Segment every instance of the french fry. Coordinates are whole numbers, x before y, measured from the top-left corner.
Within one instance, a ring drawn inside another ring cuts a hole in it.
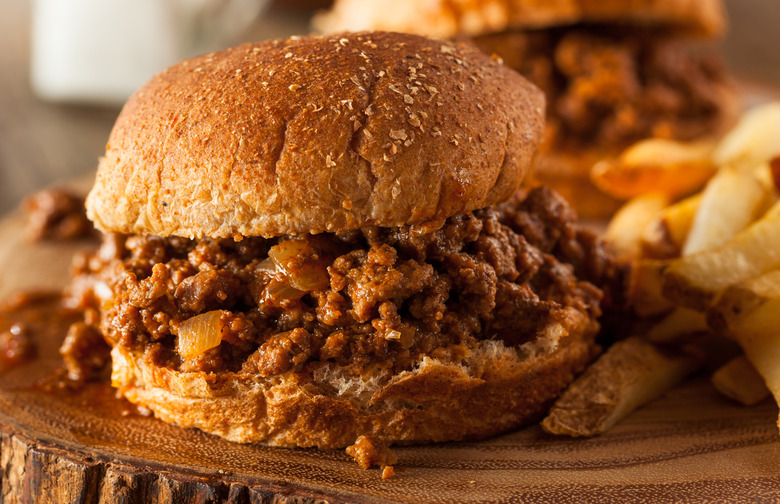
[[[574,382],[559,398],[541,424],[543,429],[549,433],[573,436],[591,436],[605,432],[635,409],[668,391],[701,366],[703,356],[680,351],[662,351],[654,345],[638,337],[631,337],[614,344]]]
[[[664,272],[671,262],[666,260],[642,259],[633,263],[632,267],[628,294],[630,303],[635,313],[641,317],[651,317],[671,311],[675,305],[663,295]]]
[[[633,337],[615,344],[563,394],[541,426],[549,432],[577,436],[595,435],[607,429],[637,406],[679,381],[705,360],[699,353],[687,354],[680,348],[701,348],[691,344],[719,333],[737,341],[746,354],[727,363],[712,376],[713,385],[725,395],[744,404],[755,404],[771,393],[780,406],[780,101],[751,110],[712,151],[703,144],[698,152],[689,145],[658,142],[641,142],[628,149],[616,160],[600,163],[591,170],[592,179],[606,193],[625,198],[633,197],[608,226],[607,238],[619,255],[619,259],[633,265],[628,298],[639,317],[661,317],[648,328],[643,340]],[[659,209],[664,194],[670,199],[685,193],[676,191],[700,175],[707,165],[712,175],[700,193]],[[693,174],[676,171],[686,164]],[[667,190],[653,184],[670,184]],[[668,353],[668,347],[678,348],[676,353]]]
[[[641,246],[641,240],[642,232],[658,213],[669,204],[668,196],[658,193],[650,193],[638,197],[626,203],[612,218],[603,237],[609,245],[619,261],[628,262],[638,257]]]
[[[627,149],[615,160],[606,160],[595,164],[591,171],[591,181],[602,191],[618,199],[630,199],[649,192],[659,192],[674,198],[687,194],[701,187],[715,172],[715,167],[710,158],[715,145],[711,141],[685,142],[663,139],[649,139],[638,142]]]
[[[676,308],[648,330],[646,336],[647,340],[656,343],[676,343],[683,335],[709,330],[706,314],[698,311],[685,308]]]
[[[673,301],[687,307],[703,311],[715,303],[722,292],[728,286],[753,277],[780,266],[780,203],[776,203],[762,218],[752,224],[727,243],[715,249],[689,255],[673,261],[664,271],[663,295]]]
[[[772,298],[753,310],[740,317],[735,317],[729,326],[730,332],[734,335],[750,361],[761,376],[774,397],[775,401],[780,404],[780,340],[780,298]],[[780,418],[778,418],[778,427],[780,430]]]
[[[771,208],[773,207],[776,202],[780,200],[780,194],[777,187],[779,181],[776,180],[772,165],[773,159],[772,161],[760,164],[752,170],[758,181],[764,185],[768,195],[765,197],[763,206],[758,211],[758,215],[762,215]],[[780,171],[780,157],[777,158],[779,166],[776,168]]]
[[[775,102],[751,109],[742,116],[738,123],[721,141],[717,146],[712,156],[715,163],[720,166],[729,165],[749,169],[767,161],[780,154],[780,102]]]
[[[730,331],[729,327],[737,323],[740,319],[765,303],[775,298],[780,298],[780,270],[774,270],[765,274],[736,283],[728,287],[708,314],[708,324],[715,330],[727,335]]]
[[[748,406],[757,404],[771,394],[761,376],[745,355],[740,355],[722,366],[712,375],[711,381],[716,389],[725,396]]]
[[[741,231],[756,218],[760,210],[765,210],[763,204],[770,192],[770,188],[762,183],[751,172],[725,167],[720,170],[707,184],[701,194],[701,199],[688,235],[681,252],[683,256],[718,247],[729,240]]]
[[[682,200],[665,208],[655,216],[642,232],[641,239],[641,254],[642,258],[665,259],[679,257],[691,226],[702,196],[698,194]]]
[[[776,156],[770,160],[769,164],[770,172],[774,186],[776,190],[780,190],[780,156]]]

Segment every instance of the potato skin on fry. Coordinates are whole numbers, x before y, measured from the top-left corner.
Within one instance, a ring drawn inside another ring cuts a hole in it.
[[[701,195],[697,194],[667,207],[660,212],[645,228],[642,233],[641,244],[643,258],[660,259],[672,259],[680,256],[699,204],[701,200]]]
[[[642,240],[643,230],[650,224],[657,214],[663,210],[670,202],[668,196],[660,193],[649,193],[633,199],[621,207],[610,222],[606,230],[604,237],[618,261],[627,262],[638,256],[642,246]]]
[[[780,404],[780,360],[780,332],[778,328],[780,324],[780,297],[773,297],[754,309],[731,321],[729,328],[731,333],[743,349],[747,357],[761,376],[774,397],[775,401]],[[777,423],[780,430],[780,416]]]
[[[730,331],[730,327],[736,325],[751,312],[774,298],[780,297],[780,269],[734,284],[728,287],[715,305],[708,311],[707,316],[708,323],[711,328],[727,336],[734,337]]]
[[[647,259],[641,259],[632,264],[629,286],[629,299],[635,314],[641,317],[649,317],[663,314],[672,310],[675,305],[663,295],[664,272],[671,262],[670,260]]]
[[[747,406],[756,405],[771,394],[761,376],[756,370],[745,355],[740,355],[721,367],[712,375],[711,380],[716,389],[722,394]]]
[[[574,437],[591,436],[603,433],[638,407],[668,391],[700,367],[703,362],[703,356],[676,350],[663,349],[638,337],[630,337],[615,344],[582,374],[557,401],[541,424],[547,433],[567,435]]]
[[[716,302],[725,289],[734,284],[780,267],[780,203],[776,203],[762,218],[752,224],[728,242],[717,248],[686,256],[676,260],[665,270],[663,293],[667,298],[684,306],[700,310],[706,310]]]
[[[673,198],[688,194],[700,188],[715,172],[715,167],[710,158],[713,145],[711,141],[686,142],[655,138],[651,138],[638,142],[625,150],[616,160],[602,160],[594,165],[590,173],[591,180],[602,192],[619,199],[629,199],[651,192],[660,192]]]

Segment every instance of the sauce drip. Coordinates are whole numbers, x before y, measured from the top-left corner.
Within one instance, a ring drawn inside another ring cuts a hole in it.
[[[103,371],[103,376],[91,381],[70,379],[58,350],[72,325],[82,321],[84,312],[63,306],[61,294],[57,292],[22,292],[0,304],[0,378],[6,378],[10,372],[25,366],[37,367],[34,372],[26,373],[35,379],[20,388],[29,392],[51,395],[69,406],[93,411],[100,416],[113,418],[145,415],[137,407],[125,399],[117,397],[116,392],[110,385],[108,365]],[[0,387],[8,389],[20,387],[9,380],[0,379]],[[48,368],[41,379],[41,368]]]

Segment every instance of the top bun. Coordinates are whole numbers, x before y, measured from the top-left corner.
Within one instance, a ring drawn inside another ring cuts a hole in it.
[[[189,237],[230,237],[339,232],[371,225],[435,224],[451,216],[504,201],[513,193],[526,174],[542,131],[545,101],[541,92],[518,74],[469,45],[437,42],[414,35],[375,32],[277,40],[245,45],[181,62],[158,74],[131,97],[119,115],[98,168],[97,180],[87,199],[88,217],[103,231]]]
[[[397,0],[390,2],[379,0],[336,0],[334,7],[328,12],[318,15],[314,21],[314,28],[321,32],[373,29],[407,32],[442,38],[450,38],[460,35],[473,36],[513,29],[543,28],[581,23],[619,23],[667,29],[689,35],[702,36],[715,36],[723,33],[726,25],[725,10],[720,0]]]

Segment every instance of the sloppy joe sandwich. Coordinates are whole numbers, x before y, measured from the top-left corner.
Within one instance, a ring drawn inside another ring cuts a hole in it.
[[[325,32],[349,29],[386,29],[446,38],[471,38],[486,54],[495,54],[542,89],[548,99],[546,132],[535,164],[534,179],[560,191],[582,215],[595,217],[609,215],[619,203],[597,189],[590,181],[590,168],[601,159],[613,157],[635,142],[650,137],[680,140],[699,140],[720,135],[731,125],[738,109],[736,94],[721,60],[711,51],[702,51],[700,40],[721,36],[727,24],[721,0],[686,1],[672,0],[602,1],[457,0],[401,0],[390,2],[379,0],[338,0],[330,11],[317,17],[315,27]]]
[[[610,259],[594,236],[578,227],[574,213],[557,194],[540,187],[521,197],[516,194],[542,134],[544,113],[543,93],[518,74],[469,45],[434,41],[415,35],[369,32],[271,41],[245,45],[184,61],[158,74],[130,98],[117,119],[86,204],[89,217],[105,235],[98,253],[79,262],[68,296],[88,314],[80,330],[71,331],[64,351],[71,375],[86,376],[95,360],[74,350],[98,333],[110,345],[111,379],[119,394],[164,420],[238,441],[290,446],[345,447],[364,435],[399,444],[480,438],[533,422],[598,352],[596,338],[604,293],[599,287],[614,275]]]

